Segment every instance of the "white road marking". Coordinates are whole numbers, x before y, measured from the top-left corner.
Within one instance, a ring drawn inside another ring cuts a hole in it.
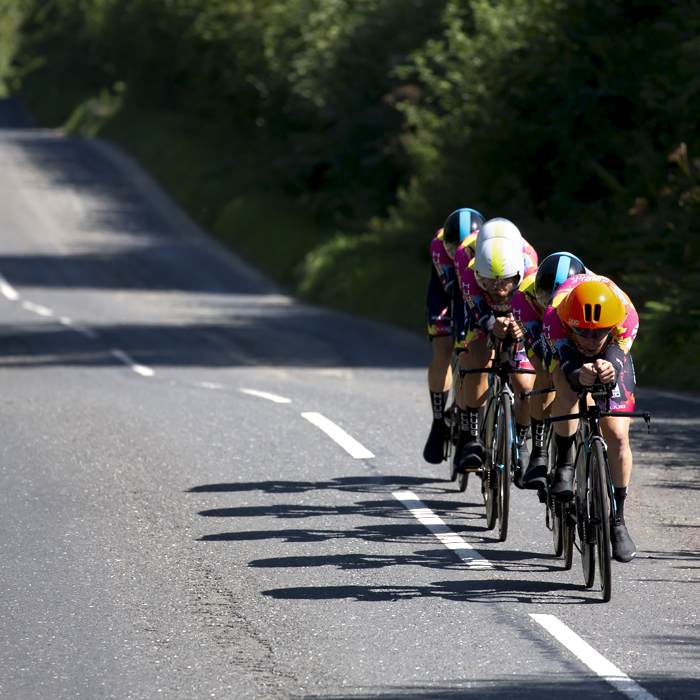
[[[111,354],[128,366],[135,372],[145,377],[150,377],[155,375],[155,371],[146,366],[137,363],[123,351],[119,349],[112,349]]]
[[[8,299],[14,301],[19,300],[19,294],[0,274],[0,293]]]
[[[485,570],[493,568],[491,563],[486,559],[464,539],[453,531],[447,524],[421,501],[412,491],[401,491],[393,492],[393,496],[403,504],[416,518],[420,522],[448,548],[452,550],[471,569]]]
[[[272,401],[272,402],[284,404],[293,402],[290,399],[266,392],[252,389],[243,389],[238,390],[243,393]]]
[[[63,316],[58,319],[59,323],[66,326],[88,338],[92,339],[96,339],[99,337],[97,333],[91,330],[74,324],[72,320],[73,319]]]
[[[29,301],[23,301],[21,304],[22,308],[42,316],[47,317],[53,317],[54,313],[51,309],[34,303]]]
[[[318,427],[323,431],[344,449],[353,457],[357,459],[370,458],[374,458],[373,454],[341,428],[321,414],[313,412],[307,412],[300,415]]]
[[[565,646],[587,666],[609,684],[632,700],[657,700],[654,696],[640,686],[595,650],[556,617],[548,614],[531,614],[529,615]]]
[[[207,382],[194,382],[195,386],[202,388],[210,389],[215,390],[220,390],[225,388],[225,385],[217,383]]]

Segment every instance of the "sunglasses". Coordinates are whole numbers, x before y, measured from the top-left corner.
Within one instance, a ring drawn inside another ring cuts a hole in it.
[[[571,327],[575,334],[583,338],[592,339],[599,339],[603,338],[609,334],[614,327],[605,328],[601,328],[587,329],[585,328]]]
[[[517,284],[519,278],[518,276],[514,276],[506,278],[495,278],[495,279],[477,276],[477,282],[481,288],[487,289],[502,288],[512,284],[512,285]]]

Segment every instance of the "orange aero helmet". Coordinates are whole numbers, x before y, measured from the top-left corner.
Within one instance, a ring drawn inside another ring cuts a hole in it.
[[[626,316],[625,306],[622,301],[608,285],[599,281],[585,281],[577,285],[557,308],[558,315],[563,322],[573,328],[599,329],[616,327]]]

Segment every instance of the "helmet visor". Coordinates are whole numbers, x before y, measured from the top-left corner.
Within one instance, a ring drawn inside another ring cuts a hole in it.
[[[492,291],[496,289],[506,289],[510,286],[511,287],[517,286],[520,277],[516,275],[506,278],[489,278],[476,275],[477,282],[481,288],[487,291]]]
[[[552,294],[542,291],[538,290],[536,294],[536,299],[539,304],[544,308],[548,307],[550,303],[552,298]]]
[[[592,339],[600,339],[605,337],[612,331],[613,327],[605,328],[597,328],[589,329],[585,328],[571,327],[575,334],[583,338]]]

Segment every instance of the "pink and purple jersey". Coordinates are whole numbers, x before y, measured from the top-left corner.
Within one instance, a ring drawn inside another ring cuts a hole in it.
[[[629,354],[639,327],[639,318],[634,306],[628,296],[608,278],[592,274],[572,276],[560,286],[544,314],[542,322],[543,335],[557,363],[568,379],[572,372],[581,368],[584,363],[599,359],[603,359],[612,363],[618,376],[618,399],[615,410],[632,410],[629,405],[634,406],[634,377],[631,360]],[[587,355],[578,342],[577,337],[570,326],[561,319],[557,310],[572,290],[582,282],[596,281],[604,283],[615,293],[625,306],[626,315],[622,322],[611,330],[606,343],[602,350],[594,356]],[[620,389],[626,396],[619,394]]]

